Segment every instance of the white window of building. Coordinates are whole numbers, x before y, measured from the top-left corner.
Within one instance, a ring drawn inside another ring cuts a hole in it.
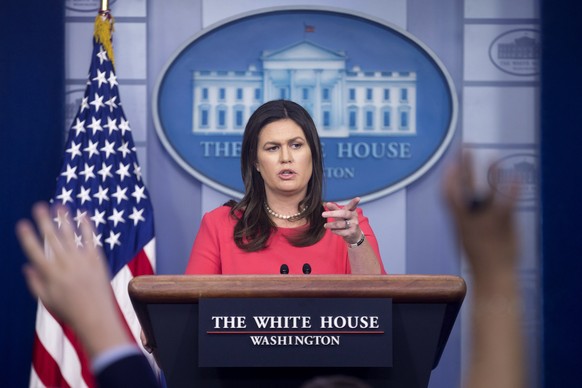
[[[208,101],[208,88],[202,88],[201,91],[201,97],[202,101]]]
[[[282,99],[287,99],[287,89],[285,88],[280,88],[279,91],[279,98]]]
[[[236,97],[237,101],[241,101],[243,98],[243,89],[241,88],[237,88],[236,91]]]
[[[233,109],[233,120],[234,118],[233,126],[234,128],[239,129],[243,128],[244,124],[244,106],[242,105],[236,105]]]
[[[407,102],[408,100],[408,89],[404,88],[400,89],[400,101],[403,102]]]
[[[219,99],[220,101],[224,101],[226,98],[226,89],[224,88],[219,88]]]
[[[372,101],[373,99],[373,89],[371,88],[367,88],[366,91],[366,101]]]
[[[256,101],[260,101],[261,99],[261,89],[259,88],[255,88],[254,91],[254,100]]]
[[[348,108],[348,125],[350,130],[357,130],[358,128],[358,108],[354,106],[352,106]]]
[[[390,89],[386,88],[383,92],[384,96],[383,97],[384,101],[389,101],[390,99]]]
[[[227,116],[227,111],[225,106],[224,105],[220,105],[219,107],[218,105],[216,112],[216,116],[217,128],[222,129],[226,128]]]
[[[410,109],[406,107],[399,109],[399,129],[404,131],[409,129],[410,123]]]
[[[324,128],[327,129],[331,128],[331,113],[330,108],[327,107],[323,109],[322,122]]]
[[[385,129],[390,129],[391,125],[391,109],[388,107],[384,107],[382,110],[382,128]]]
[[[364,128],[367,130],[373,130],[374,128],[374,122],[375,110],[373,106],[368,106],[364,108],[364,117],[365,123]]]
[[[199,106],[199,127],[202,128],[208,128],[209,126],[209,106],[207,105],[203,105]]]
[[[348,97],[349,101],[355,101],[356,99],[356,92],[355,88],[350,88],[348,92],[349,93]]]
[[[331,93],[329,88],[323,88],[322,91],[322,100],[325,102],[329,102],[331,99],[330,95]]]

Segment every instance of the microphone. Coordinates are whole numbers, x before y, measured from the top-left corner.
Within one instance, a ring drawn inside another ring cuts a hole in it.
[[[306,274],[310,274],[312,271],[310,264],[306,263],[305,263],[302,268],[303,273]]]
[[[282,264],[280,268],[280,274],[288,274],[289,272],[289,268],[287,264]]]

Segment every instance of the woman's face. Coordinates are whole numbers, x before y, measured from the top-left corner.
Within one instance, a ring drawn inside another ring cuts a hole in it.
[[[306,194],[307,186],[312,174],[312,158],[311,151],[301,127],[291,119],[283,119],[271,123],[263,127],[259,133],[256,167],[264,180],[267,197],[297,195],[302,199]]]

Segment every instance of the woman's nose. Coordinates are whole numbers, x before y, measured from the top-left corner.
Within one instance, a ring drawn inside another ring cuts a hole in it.
[[[281,163],[285,163],[292,162],[292,155],[289,149],[285,147],[282,147],[281,152]]]

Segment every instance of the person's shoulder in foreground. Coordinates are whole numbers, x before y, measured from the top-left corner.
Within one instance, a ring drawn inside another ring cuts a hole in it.
[[[96,377],[99,387],[106,388],[157,388],[160,386],[155,377],[148,361],[142,354],[134,353],[135,354],[125,356],[109,364],[97,373]]]

